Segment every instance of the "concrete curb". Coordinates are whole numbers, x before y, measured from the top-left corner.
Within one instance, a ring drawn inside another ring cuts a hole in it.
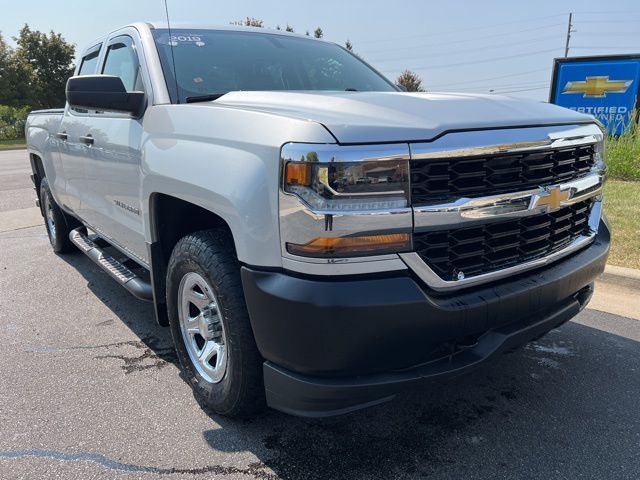
[[[43,220],[41,212],[38,207],[30,207],[25,209],[13,210],[4,212],[0,212],[0,233],[36,226],[43,225]]]
[[[625,287],[640,290],[640,270],[610,265],[606,265],[604,273],[599,278],[600,281]]]
[[[26,150],[26,146],[15,146],[17,147],[12,147],[0,148],[0,152],[5,151],[25,150]]]

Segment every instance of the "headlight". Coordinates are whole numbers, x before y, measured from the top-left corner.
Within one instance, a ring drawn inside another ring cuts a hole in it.
[[[600,171],[601,174],[606,181],[607,172],[606,157],[606,144],[608,136],[608,133],[606,129],[603,124],[596,120],[596,123],[600,129],[602,133],[596,136],[597,142],[595,146],[596,160],[596,166]]]
[[[409,179],[409,154],[407,145],[373,146],[349,146],[300,144],[290,143],[282,148],[282,193],[280,199],[281,234],[283,242],[283,253],[317,258],[348,257],[405,251],[411,248],[411,221]]]
[[[296,195],[314,210],[323,211],[345,211],[402,208],[409,205],[408,193],[408,163],[402,160],[374,160],[357,162],[338,162],[332,161],[328,163],[306,162],[287,162],[285,168],[285,191]]]

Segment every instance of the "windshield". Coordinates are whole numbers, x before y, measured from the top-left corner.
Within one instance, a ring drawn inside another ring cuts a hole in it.
[[[295,90],[321,91],[398,91],[390,82],[362,61],[344,49],[334,44],[291,36],[253,32],[192,29],[171,29],[171,37],[167,28],[152,30],[155,39],[166,80],[174,101],[184,102],[208,95],[217,95],[239,90],[252,91]]]

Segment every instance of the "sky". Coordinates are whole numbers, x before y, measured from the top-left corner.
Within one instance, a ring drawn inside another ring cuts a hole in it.
[[[348,38],[358,54],[393,81],[404,68],[419,73],[427,90],[491,93],[501,93],[543,101],[548,99],[553,58],[563,56],[570,12],[574,12],[569,56],[621,53],[640,53],[640,2],[636,0],[565,0],[487,0],[445,1],[337,0],[307,1],[233,0],[227,1],[167,0],[171,22],[192,22],[224,25],[249,16],[262,19],[267,27],[291,25],[299,33],[311,32],[320,25],[325,39],[343,44]],[[6,38],[16,35],[24,22],[34,29],[58,32],[81,49],[94,39],[118,27],[132,22],[165,20],[164,0],[112,0],[99,2],[82,0],[31,0],[27,2],[0,0],[0,31]]]

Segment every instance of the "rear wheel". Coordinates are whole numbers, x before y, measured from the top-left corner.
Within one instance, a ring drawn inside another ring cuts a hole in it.
[[[247,417],[259,411],[264,406],[264,389],[262,379],[262,360],[255,344],[240,280],[240,265],[236,258],[231,237],[226,231],[210,230],[187,235],[176,244],[169,262],[167,276],[167,304],[171,330],[184,377],[192,387],[199,402],[217,413],[234,417]]]
[[[43,178],[40,184],[40,195],[41,207],[44,218],[48,236],[53,250],[57,253],[68,253],[77,250],[69,239],[69,234],[71,230],[79,226],[79,222],[72,217],[64,213],[57,204],[52,195],[46,178]]]

